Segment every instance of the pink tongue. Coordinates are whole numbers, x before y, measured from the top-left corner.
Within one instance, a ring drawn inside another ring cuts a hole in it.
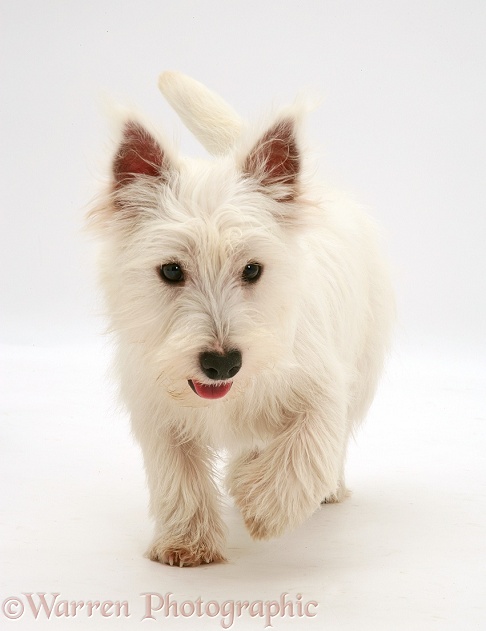
[[[228,393],[231,388],[232,382],[227,383],[220,385],[206,385],[196,381],[192,381],[195,390],[198,395],[203,398],[208,399],[218,399],[224,397]]]

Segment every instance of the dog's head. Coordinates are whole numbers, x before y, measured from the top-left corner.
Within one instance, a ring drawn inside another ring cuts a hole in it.
[[[163,390],[186,406],[206,405],[214,399],[230,400],[268,374],[294,362],[294,342],[301,284],[308,283],[305,252],[301,249],[299,234],[306,226],[305,217],[312,205],[303,195],[301,152],[298,137],[299,115],[288,110],[264,127],[245,132],[230,152],[211,161],[181,159],[157,133],[131,116],[125,119],[112,163],[109,192],[102,204],[92,212],[92,218],[105,243],[101,272],[112,326],[123,342],[137,347]]]

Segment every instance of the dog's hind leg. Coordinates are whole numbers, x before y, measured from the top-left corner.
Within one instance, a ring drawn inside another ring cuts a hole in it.
[[[351,495],[351,491],[346,488],[344,477],[344,474],[340,477],[336,491],[325,497],[321,504],[339,503],[343,501]]]

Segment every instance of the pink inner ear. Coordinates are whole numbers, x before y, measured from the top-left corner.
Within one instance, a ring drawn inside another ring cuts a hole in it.
[[[113,168],[113,172],[117,186],[123,185],[133,180],[136,176],[141,175],[153,177],[157,177],[161,175],[164,161],[164,155],[160,146],[154,138],[140,125],[130,120],[124,127],[123,140],[114,159]]]
[[[244,168],[246,172],[259,178],[263,185],[280,184],[295,187],[300,169],[300,158],[294,133],[294,126],[292,120],[284,119],[271,128],[259,141],[246,160]],[[287,200],[296,196],[297,190],[286,195]]]

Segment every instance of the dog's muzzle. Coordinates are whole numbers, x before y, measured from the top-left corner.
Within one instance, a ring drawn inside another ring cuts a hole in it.
[[[204,352],[200,354],[199,359],[201,369],[208,378],[214,380],[223,381],[233,378],[239,371],[242,365],[242,356],[239,350],[234,349],[224,354],[220,354],[213,352]]]
[[[228,393],[232,386],[232,379],[239,371],[242,365],[242,356],[240,350],[233,349],[223,354],[212,352],[204,352],[200,354],[199,359],[200,367],[205,376],[212,380],[221,383],[205,384],[195,380],[189,380],[188,383],[195,394],[205,399],[218,399],[222,398]]]

